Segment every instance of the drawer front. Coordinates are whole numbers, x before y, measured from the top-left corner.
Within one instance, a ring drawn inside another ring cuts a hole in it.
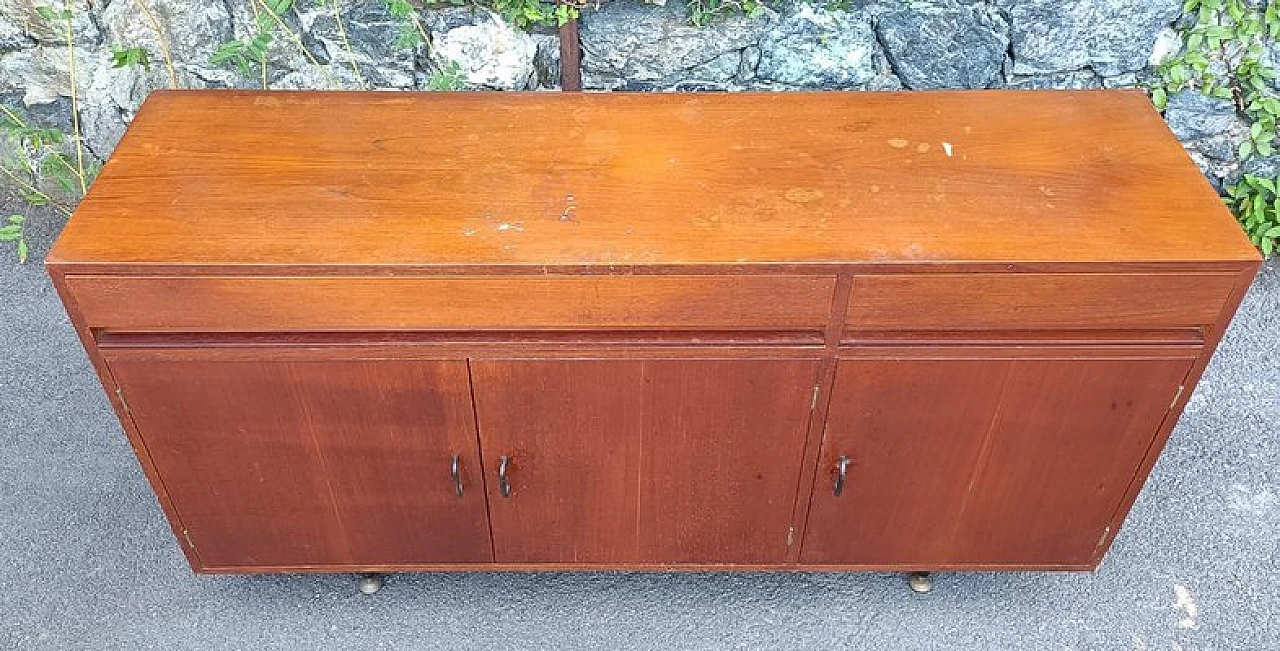
[[[1235,275],[1209,273],[1121,274],[951,274],[858,276],[854,281],[846,322],[848,329],[869,331],[1069,329],[1199,327],[1215,323],[1234,285]]]
[[[829,321],[835,282],[833,277],[791,276],[549,276],[527,277],[185,277],[69,275],[65,283],[89,327],[142,332],[167,331],[212,332],[409,330],[632,329],[820,329]]]

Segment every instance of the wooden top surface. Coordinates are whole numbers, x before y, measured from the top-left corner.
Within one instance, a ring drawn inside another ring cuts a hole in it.
[[[142,265],[398,265],[447,268],[497,266],[641,268],[698,265],[966,262],[1182,262],[1255,260],[1258,255],[1142,93],[1133,91],[998,91],[691,94],[253,92],[249,91],[160,91],[152,93],[49,256],[49,262]]]

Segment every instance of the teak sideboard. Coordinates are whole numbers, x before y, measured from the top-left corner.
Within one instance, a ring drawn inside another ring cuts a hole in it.
[[[1101,562],[1260,262],[1258,253],[1139,91],[707,94],[175,92],[151,95],[46,261],[63,301],[191,567],[200,572],[590,569],[1091,570]]]

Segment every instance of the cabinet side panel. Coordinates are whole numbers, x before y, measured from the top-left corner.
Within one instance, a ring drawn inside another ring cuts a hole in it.
[[[1206,343],[1182,382],[1182,388],[1160,426],[1159,430],[1136,472],[1121,502],[1111,519],[1103,539],[1096,549],[1090,563],[1096,567],[1100,563],[1113,542],[1170,437],[1198,382],[1261,266],[1261,262],[1257,262],[1238,272],[1234,288],[1215,323],[1209,330]]]
[[[132,417],[107,364],[92,337],[79,307],[66,285],[64,272],[55,265],[49,265],[48,269],[53,284],[67,312],[71,322],[107,396],[109,402],[117,416],[147,480],[186,559],[193,570],[199,572],[206,570],[196,550],[186,542],[185,528],[178,514]]]

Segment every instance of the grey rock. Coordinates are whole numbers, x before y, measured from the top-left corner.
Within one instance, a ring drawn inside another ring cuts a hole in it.
[[[743,58],[744,68],[739,75],[749,79],[754,58],[758,56],[758,64],[754,65],[755,75],[760,81],[773,82],[785,87],[842,89],[863,87],[877,75],[875,60],[879,50],[869,16],[859,11],[826,10],[807,3],[801,3],[787,8],[773,27],[761,39],[759,49],[748,48]]]
[[[1036,75],[1011,75],[1004,85],[1008,88],[1025,89],[1069,89],[1073,90],[1088,89],[1095,89],[1101,87],[1103,82],[1096,74],[1088,70]]]
[[[70,103],[68,99],[62,98],[52,102],[27,106],[22,106],[22,92],[0,92],[0,103],[12,107],[19,107],[20,112],[24,114],[30,123],[44,127],[59,129],[65,133],[70,133],[72,129],[70,114]]]
[[[334,14],[333,3],[325,3],[300,16],[300,21],[307,26],[309,36],[320,44],[327,56],[329,72],[333,76],[347,79],[347,85],[352,83],[359,88],[413,88],[415,84],[415,50],[396,44],[399,22],[390,16],[385,3],[356,0],[345,0],[338,4],[338,17]]]
[[[29,37],[23,28],[16,19],[17,17],[0,13],[0,54],[14,50],[35,45],[35,41]]]
[[[127,112],[118,105],[110,102],[94,102],[81,105],[80,116],[84,144],[90,154],[100,161],[105,161],[122,137],[134,114]]]
[[[172,85],[167,69],[166,50],[173,65],[177,85],[185,88],[209,86],[210,82],[229,85],[234,82],[235,74],[229,70],[216,68],[209,61],[210,55],[218,46],[232,38],[232,19],[225,5],[219,2],[185,2],[181,0],[147,0],[147,6],[155,23],[131,0],[116,0],[103,10],[100,19],[108,46],[141,47],[148,52],[151,68],[146,74],[134,75],[149,88],[160,88]],[[133,81],[117,81],[106,79],[94,84],[91,93],[101,92],[108,88],[121,88],[133,85]],[[136,110],[145,93],[133,93],[129,103],[117,105],[129,114]],[[125,73],[115,72],[110,74],[120,76]],[[124,97],[116,92],[115,99]]]
[[[156,21],[154,25],[132,0],[116,0],[102,10],[101,20],[111,44],[126,47],[144,47],[149,53],[154,63],[159,65],[166,45],[175,65],[207,69],[207,60],[215,48],[232,38],[232,17],[222,2],[192,2],[188,0],[146,0],[146,4]]]
[[[995,0],[1006,11],[1011,23],[1013,74],[1055,73],[1091,67],[1104,77],[1141,70],[1148,65],[1160,32],[1171,25],[1180,13],[1182,0]]]
[[[751,66],[742,62],[749,48],[759,47],[762,37],[777,19],[776,14],[767,10],[757,18],[737,16],[716,21],[705,27],[693,27],[688,22],[685,2],[672,2],[663,7],[652,6],[636,0],[617,0],[583,12],[581,32],[584,86],[591,88],[672,88],[682,83],[695,82],[728,88],[741,86],[747,80],[741,76],[744,69],[750,70]]]
[[[1272,69],[1280,68],[1280,42],[1269,41],[1263,45],[1262,55],[1259,60],[1263,65]],[[1280,78],[1269,80],[1269,85],[1273,91],[1280,92]]]
[[[1239,169],[1236,146],[1248,133],[1248,123],[1238,114],[1232,101],[1207,96],[1195,91],[1182,91],[1169,97],[1164,117],[1169,128],[1182,143],[1207,176],[1216,181],[1236,175]]]
[[[0,92],[10,92],[19,91],[23,93],[23,102],[28,105],[48,103],[71,94],[69,55],[66,46],[46,46],[42,45],[0,55]],[[106,54],[100,51],[77,47],[75,51],[77,90],[83,93],[99,67],[104,64]]]
[[[1240,166],[1240,173],[1267,178],[1274,179],[1280,176],[1280,155],[1273,155],[1268,157],[1254,156],[1242,162]]]
[[[912,89],[963,88],[988,88],[1002,83],[1005,56],[1009,46],[1008,26],[1000,15],[984,7],[956,5],[950,1],[937,4],[913,4],[909,7],[881,14],[877,26],[877,32],[896,73],[906,87]]]
[[[444,11],[431,21],[432,46],[428,55],[431,65],[438,68],[451,64],[458,64],[470,87],[503,90],[517,90],[535,88],[538,81],[538,71],[535,64],[539,51],[539,41],[535,37],[508,24],[497,14],[487,10],[453,9]]]
[[[863,90],[876,91],[892,91],[905,90],[901,81],[892,71],[882,70],[864,86]]]
[[[1179,53],[1182,48],[1182,37],[1180,33],[1171,27],[1166,27],[1157,32],[1148,61],[1148,66],[1157,66]]]
[[[1190,141],[1215,136],[1231,130],[1244,121],[1237,113],[1231,100],[1207,96],[1199,92],[1185,91],[1173,94],[1169,97],[1165,115],[1166,122],[1173,133],[1182,141]]]
[[[424,12],[421,16],[424,25],[429,33],[435,33],[446,32],[460,27],[477,24],[489,17],[489,12],[477,6],[468,6],[446,7],[441,9]]]
[[[328,3],[304,5],[301,11],[297,5],[280,15],[277,21],[264,13],[273,37],[266,54],[266,80],[262,78],[261,67],[255,64],[246,74],[228,62],[215,69],[207,59],[225,40],[208,43],[204,60],[197,63],[208,67],[201,74],[213,84],[247,88],[266,87],[274,89],[339,89],[360,87],[353,73],[345,64],[335,65],[323,42],[311,36],[308,30],[310,23],[330,10]],[[251,3],[224,2],[230,13],[233,30],[230,38],[246,41],[253,38],[257,30]]]
[[[65,22],[60,15],[49,21],[39,15],[37,7],[48,6],[59,14],[66,8],[62,0],[0,0],[0,50],[6,49],[3,44],[7,40],[4,35],[16,26],[26,39],[47,45],[66,45],[68,41]],[[101,33],[93,19],[94,3],[84,0],[74,0],[70,5],[72,37],[77,46],[95,46],[101,42]]]
[[[1138,73],[1124,73],[1124,74],[1102,78],[1102,84],[1104,88],[1131,88],[1138,87],[1142,84]]]

